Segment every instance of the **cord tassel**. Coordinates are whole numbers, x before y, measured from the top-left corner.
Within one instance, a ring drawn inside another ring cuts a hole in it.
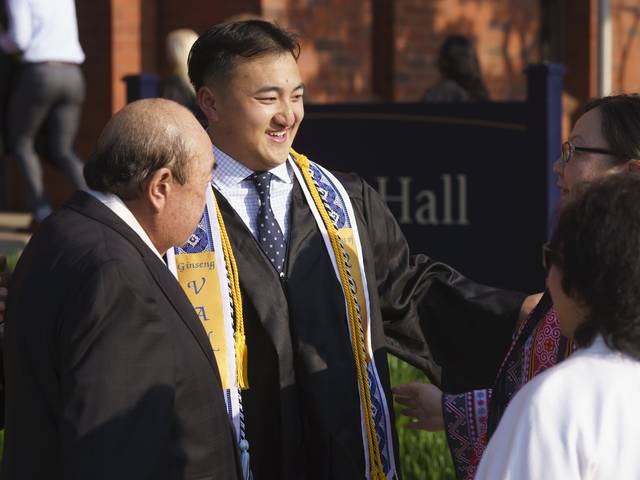
[[[242,299],[240,289],[237,266],[231,245],[220,209],[216,201],[216,212],[220,229],[220,233],[223,250],[223,254],[227,271],[230,281],[231,294],[233,301],[234,333],[234,341],[236,368],[237,385],[241,390],[245,390],[249,388],[248,375],[248,352],[244,330],[244,323]]]
[[[245,335],[238,332],[234,333],[237,380],[238,387],[243,390],[248,389],[248,351],[246,345]]]

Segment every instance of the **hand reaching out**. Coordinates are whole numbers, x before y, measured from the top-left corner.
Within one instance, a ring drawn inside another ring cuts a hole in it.
[[[401,385],[392,389],[394,394],[395,400],[404,407],[401,413],[406,416],[411,417],[412,421],[408,424],[408,428],[413,429],[420,429],[434,432],[444,430],[444,421],[442,409],[442,391],[434,385],[427,383],[412,382],[412,383]]]

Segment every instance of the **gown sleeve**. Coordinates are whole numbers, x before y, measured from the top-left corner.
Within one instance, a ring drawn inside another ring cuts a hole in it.
[[[445,391],[453,393],[470,391],[493,383],[499,366],[511,342],[514,327],[525,295],[482,285],[467,278],[450,266],[424,254],[412,255],[400,227],[379,194],[362,181],[364,215],[375,261],[375,274],[387,346],[389,352],[423,371]]]

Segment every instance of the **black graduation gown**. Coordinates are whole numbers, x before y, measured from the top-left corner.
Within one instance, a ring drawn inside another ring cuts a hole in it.
[[[236,257],[242,293],[249,360],[249,389],[242,394],[254,479],[313,479],[350,480],[364,478],[364,456],[355,365],[349,336],[343,295],[322,237],[297,180],[293,190],[285,277],[280,277],[245,224],[219,192],[215,191]],[[370,298],[374,357],[386,396],[392,406],[386,352],[393,353],[425,371],[435,382],[442,382],[441,369],[453,379],[463,372],[446,363],[456,355],[447,353],[450,345],[463,350],[466,343],[473,347],[475,341],[487,342],[476,351],[498,349],[491,377],[507,347],[523,296],[487,288],[469,281],[449,267],[424,256],[410,257],[407,244],[397,223],[379,195],[356,175],[336,174],[351,198],[361,238]],[[488,335],[476,336],[468,342],[459,337],[466,334],[456,328],[471,322],[466,315],[475,315],[478,323],[488,321],[506,338],[492,338]],[[472,372],[459,382],[462,388],[481,380]],[[431,351],[445,352],[437,360]],[[394,431],[395,452],[398,457],[397,440]]]

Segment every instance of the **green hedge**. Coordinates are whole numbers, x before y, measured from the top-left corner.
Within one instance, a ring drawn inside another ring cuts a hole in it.
[[[401,468],[404,480],[455,480],[455,473],[445,435],[441,433],[434,433],[410,430],[403,427],[409,420],[405,417],[400,416],[397,404],[395,406],[396,420],[396,426],[398,433],[400,448],[400,456]],[[392,356],[388,356],[391,376],[391,382],[393,386],[414,381],[427,381],[426,377],[418,370]]]
[[[13,252],[7,255],[7,265],[10,271],[14,271],[16,265],[21,253],[21,249],[20,251]]]

